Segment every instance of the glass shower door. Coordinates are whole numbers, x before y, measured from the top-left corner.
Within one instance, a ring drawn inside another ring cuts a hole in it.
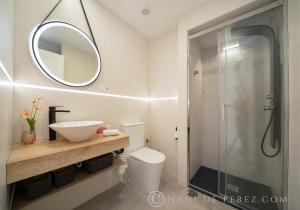
[[[272,197],[279,198],[282,194],[283,158],[281,146],[282,142],[281,135],[281,91],[280,73],[281,69],[280,54],[281,10],[275,9],[228,26],[219,31],[218,51],[219,57],[220,113],[219,169],[218,180],[218,193],[232,202],[249,209],[275,210],[282,208],[281,204],[272,199]]]

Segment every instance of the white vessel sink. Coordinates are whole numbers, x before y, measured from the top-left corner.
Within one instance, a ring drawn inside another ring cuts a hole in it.
[[[87,140],[96,133],[97,130],[103,122],[101,121],[70,121],[68,122],[63,122],[51,124],[48,126],[51,128],[68,140],[72,142],[79,142]]]

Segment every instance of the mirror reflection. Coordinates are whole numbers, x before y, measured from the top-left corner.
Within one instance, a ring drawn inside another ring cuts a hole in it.
[[[100,72],[100,57],[96,47],[89,37],[77,28],[68,24],[60,22],[50,22],[45,24],[36,31],[33,42],[33,46],[35,54],[35,58],[37,59],[39,66],[45,73],[53,79],[61,83],[71,86],[83,86],[92,83],[98,76]]]

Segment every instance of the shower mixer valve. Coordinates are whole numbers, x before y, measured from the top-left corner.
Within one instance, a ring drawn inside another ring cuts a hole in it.
[[[274,98],[273,95],[269,94],[267,96],[266,94],[266,99],[274,100],[272,99]]]
[[[265,104],[264,108],[264,112],[265,111],[273,110],[275,108],[271,105],[267,106]]]
[[[269,100],[270,100],[270,105],[265,105],[263,109],[265,110],[263,111],[269,111],[274,109],[273,103],[273,99],[274,99],[273,95],[269,94],[267,96],[266,94],[266,99]]]

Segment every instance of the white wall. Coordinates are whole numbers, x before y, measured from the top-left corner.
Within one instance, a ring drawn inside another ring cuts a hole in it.
[[[202,166],[208,167],[216,170],[218,169],[219,153],[219,86],[218,80],[219,76],[217,66],[217,48],[199,49],[199,43],[195,40],[191,40],[190,45],[190,69],[189,74],[190,78],[189,82],[190,92],[190,163],[190,177],[192,177],[198,169]],[[198,70],[200,74],[194,75],[194,71]]]
[[[198,170],[202,164],[201,151],[202,147],[202,143],[201,138],[203,131],[202,117],[203,109],[202,103],[203,97],[202,98],[203,86],[202,84],[203,80],[202,67],[201,52],[199,48],[197,40],[191,40],[189,44],[190,45],[189,52],[190,63],[189,76],[190,80],[189,81],[189,86],[190,90],[189,101],[190,108],[189,112],[194,114],[189,115],[190,125],[190,145],[189,150],[190,148],[189,158],[190,176],[189,178],[193,177]],[[194,76],[194,71],[199,71],[199,74]]]
[[[1,106],[0,113],[0,120],[1,124],[0,129],[0,210],[6,210],[8,205],[8,188],[6,184],[6,163],[10,148],[12,137],[12,129],[13,95],[13,89],[9,82],[7,78],[2,71],[0,66],[0,108]]]
[[[7,77],[0,65],[0,120],[1,124],[0,129],[0,209],[4,210],[8,209],[8,197],[6,182],[6,161],[9,153],[11,141],[12,133],[13,92],[12,87]],[[13,76],[13,64],[12,60],[13,46],[13,1],[9,0],[1,0],[0,3],[0,47],[0,61],[12,78]]]
[[[201,156],[202,165],[216,169],[218,168],[219,136],[219,123],[220,117],[219,113],[220,99],[219,78],[218,69],[218,52],[217,48],[210,48],[202,51],[201,61],[202,60],[202,96],[203,97],[202,104],[203,106],[201,116],[202,133],[200,137],[201,143],[200,158]]]
[[[177,54],[177,29],[173,29],[150,41],[149,46],[149,84],[151,97],[156,97],[177,96]],[[161,151],[166,155],[166,161],[164,169],[165,175],[173,179],[177,179],[177,142],[175,139],[174,134],[176,126],[177,100],[164,100],[160,101],[152,101],[149,106],[149,112],[148,116],[149,122],[149,136],[151,143],[151,147],[152,147]]]
[[[0,59],[2,63],[5,67],[10,75],[13,76],[13,22],[14,24],[13,19],[14,11],[13,13],[14,7],[14,1],[10,0],[0,0],[0,35],[1,33],[0,40]]]
[[[83,90],[99,92],[103,86],[109,86],[111,89],[111,93],[124,95],[145,97],[148,96],[148,80],[147,76],[148,60],[148,40],[134,29],[94,0],[84,2],[93,32],[98,45],[103,63],[103,67],[99,79],[93,84],[85,88],[79,88],[76,90]],[[118,127],[120,123],[130,121],[145,121],[147,128],[147,115],[148,103],[141,101],[131,100],[89,95],[85,95],[44,90],[31,89],[20,87],[15,87],[15,104],[14,121],[15,129],[14,142],[20,142],[21,129],[23,122],[19,114],[22,109],[30,106],[32,95],[39,94],[44,96],[43,102],[44,107],[38,115],[37,122],[37,138],[48,139],[48,106],[53,105],[61,105],[68,109],[72,112],[67,114],[61,113],[57,114],[57,121],[72,120],[101,120],[114,127]],[[47,14],[57,1],[55,0],[29,0],[25,1],[21,0],[16,0],[15,5],[15,58],[14,62],[15,66],[15,82],[25,84],[30,84],[62,88],[68,88],[68,87],[58,84],[44,76],[34,64],[30,56],[28,48],[28,41],[30,32]],[[81,10],[79,1],[68,0],[64,0],[49,18],[66,21],[82,29],[88,34],[86,23]],[[75,11],[78,15],[74,15]]]
[[[122,20],[103,7],[95,0],[83,1],[85,5],[92,29],[99,48],[103,63],[101,74],[97,81],[88,87],[73,89],[98,92],[105,86],[109,86],[112,94],[116,94],[141,97],[148,97],[148,40]],[[69,109],[72,113],[57,113],[57,121],[80,120],[100,120],[113,127],[119,127],[119,123],[134,121],[144,121],[147,129],[147,116],[148,104],[146,101],[123,98],[119,98],[63,92],[50,90],[43,90],[16,86],[14,89],[14,142],[20,142],[21,129],[24,121],[20,116],[20,111],[24,108],[31,106],[31,98],[36,94],[44,96],[43,103],[44,108],[37,114],[37,137],[40,139],[48,139],[48,106],[55,105],[60,105],[65,106],[64,109]],[[15,69],[15,82],[25,84],[45,86],[55,88],[70,88],[56,83],[43,75],[34,64],[30,56],[28,48],[28,39],[31,31],[47,14],[52,8],[57,1],[55,0],[15,0],[15,37],[14,41],[15,47],[14,61]],[[86,23],[81,10],[79,1],[69,0],[64,0],[50,18],[66,21],[82,29],[88,34]],[[94,186],[99,186],[104,183],[111,186],[116,182],[111,182],[110,177],[105,176],[101,183],[94,182]]]
[[[289,15],[288,19],[289,29],[289,94],[289,112],[290,110],[289,119],[289,175],[288,179],[289,184],[288,189],[288,196],[289,200],[288,207],[289,210],[295,210],[299,209],[300,203],[300,196],[299,192],[300,188],[300,164],[299,166],[300,154],[299,152],[300,144],[299,138],[300,134],[300,113],[299,109],[300,105],[300,70],[299,72],[300,60],[299,50],[300,48],[300,26],[299,22],[300,18],[300,1],[296,0],[289,0],[288,3]]]
[[[10,148],[12,137],[12,129],[13,95],[13,89],[7,78],[0,67],[0,105],[1,109],[0,110],[0,120],[1,124],[0,129],[0,210],[6,210],[8,205],[8,188],[6,184],[6,163]]]

